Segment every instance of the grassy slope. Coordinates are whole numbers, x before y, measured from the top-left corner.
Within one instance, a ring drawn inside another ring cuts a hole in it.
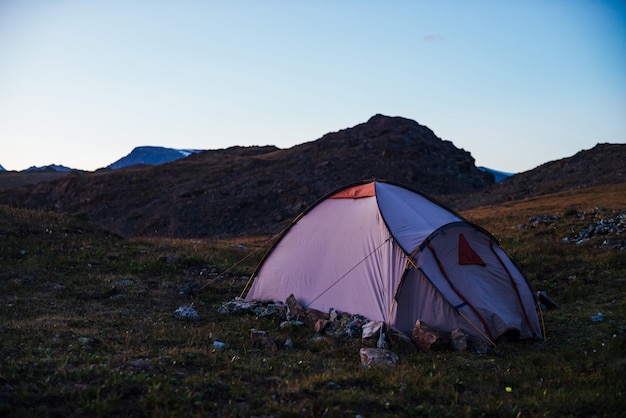
[[[562,307],[545,315],[548,342],[504,343],[488,355],[442,351],[428,353],[398,348],[401,359],[398,368],[363,370],[359,361],[360,340],[312,340],[313,333],[305,328],[279,329],[278,320],[245,316],[226,316],[216,313],[218,305],[238,295],[259,257],[262,238],[241,241],[123,240],[76,217],[0,208],[0,416],[249,416],[253,415],[368,416],[517,416],[617,416],[625,410],[626,338],[626,258],[622,252],[595,248],[592,241],[581,245],[561,243],[562,238],[591,222],[578,215],[599,205],[609,210],[626,210],[626,184],[577,191],[466,212],[465,216],[493,232],[524,269],[536,290],[546,290]],[[274,338],[293,338],[294,348],[271,351],[254,346],[247,335],[250,328],[266,329]],[[192,302],[202,317],[198,323],[181,322],[171,315],[177,307]],[[520,229],[530,216],[559,215],[557,222]],[[211,283],[196,298],[180,294],[180,288],[194,282]],[[606,322],[593,323],[588,316],[601,311],[607,317]],[[248,255],[224,277],[214,279],[215,272],[229,268]],[[214,349],[215,338],[227,343],[226,349]]]

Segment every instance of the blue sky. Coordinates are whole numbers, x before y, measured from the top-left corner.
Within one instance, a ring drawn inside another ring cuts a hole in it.
[[[153,145],[177,148],[215,149],[238,145],[274,145],[284,148],[318,139],[326,133],[354,126],[379,113],[413,119],[472,154],[477,164],[504,171],[521,172],[594,146],[597,142],[626,143],[626,1],[551,0],[514,2],[496,1],[267,1],[5,0],[0,2],[0,164],[10,171],[55,163],[86,170],[101,168],[128,154],[135,146]]]

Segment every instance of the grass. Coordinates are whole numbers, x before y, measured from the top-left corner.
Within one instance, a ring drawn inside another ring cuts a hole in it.
[[[424,352],[394,347],[401,359],[397,367],[365,369],[359,363],[360,340],[314,339],[312,331],[301,327],[280,329],[278,319],[216,313],[221,304],[238,296],[265,248],[267,237],[250,237],[233,240],[122,239],[87,222],[84,217],[0,208],[0,416],[39,416],[353,416],[623,416],[626,406],[626,257],[620,251],[594,247],[594,240],[579,245],[563,243],[561,239],[591,222],[578,215],[602,205],[606,211],[626,209],[626,186],[619,185],[576,191],[465,212],[464,216],[493,232],[524,269],[535,290],[545,290],[561,307],[545,314],[548,341],[502,343],[489,354],[445,351]],[[277,340],[293,339],[294,348],[271,350],[255,346],[248,335],[250,328],[266,330]],[[191,303],[201,316],[200,322],[184,322],[173,317],[175,308]],[[521,228],[532,216],[559,216],[556,222]],[[180,294],[193,283],[208,284],[198,295]],[[602,311],[605,322],[592,322],[590,316]],[[213,346],[216,339],[227,343],[223,350]]]

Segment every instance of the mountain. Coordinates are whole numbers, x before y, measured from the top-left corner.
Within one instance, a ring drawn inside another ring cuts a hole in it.
[[[376,115],[365,123],[325,135],[320,139],[285,149],[273,147],[238,147],[200,152],[166,164],[122,170],[105,170],[94,173],[74,173],[57,180],[24,187],[18,190],[0,192],[0,203],[36,209],[61,210],[73,213],[85,213],[94,221],[117,233],[127,236],[205,237],[219,235],[276,233],[299,213],[322,196],[343,185],[368,178],[378,178],[402,183],[432,194],[465,193],[478,191],[493,183],[493,175],[479,170],[469,152],[457,148],[449,141],[441,140],[428,128],[406,118]]]
[[[32,166],[24,171],[28,172],[37,171],[44,171],[61,172],[68,173],[75,170],[62,165],[57,165],[53,164],[51,165],[36,167],[37,166]]]
[[[2,165],[0,165],[0,171],[6,171]]]
[[[72,172],[77,172],[81,171],[58,165],[50,165],[48,166],[36,167],[34,166],[22,171],[7,171],[3,168],[0,167],[0,189],[10,189],[26,185],[33,185],[39,183],[61,178]]]
[[[583,150],[570,157],[545,163],[532,170],[511,176],[502,181],[487,187],[479,192],[441,197],[443,202],[459,210],[463,210],[481,206],[494,205],[547,194],[607,184],[614,184],[626,182],[626,144],[619,144],[601,143],[588,150]]]
[[[132,166],[143,165],[156,165],[173,161],[186,157],[194,153],[201,152],[200,150],[182,149],[176,149],[153,146],[141,146],[133,149],[130,154],[129,154],[106,167],[112,169],[118,169]]]
[[[186,238],[277,233],[312,203],[340,186],[365,179],[376,178],[401,183],[429,194],[458,211],[485,205],[494,205],[535,196],[597,185],[625,182],[626,144],[601,144],[570,157],[544,164],[530,171],[513,175],[495,184],[494,174],[477,169],[471,154],[438,137],[428,128],[410,119],[376,115],[363,124],[327,134],[316,140],[285,149],[273,147],[236,147],[198,152],[171,162],[152,166],[138,165],[121,170],[102,170],[94,173],[73,172],[56,179],[12,189],[0,190],[0,203],[18,207],[69,212],[85,216],[113,232],[126,236],[161,236]]]

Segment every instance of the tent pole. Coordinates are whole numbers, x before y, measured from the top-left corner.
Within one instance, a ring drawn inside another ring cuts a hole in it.
[[[254,276],[255,275],[251,275],[246,283],[246,284],[239,297],[239,299],[242,299],[244,295],[247,291],[249,287],[253,280]]]
[[[456,311],[475,329],[491,344],[495,347],[496,345],[494,341],[493,341],[482,331],[464,314],[459,310]]]
[[[544,342],[547,340],[546,330],[544,320],[543,312],[541,307],[541,303],[538,299],[537,302],[540,319],[541,319],[542,330]]]

